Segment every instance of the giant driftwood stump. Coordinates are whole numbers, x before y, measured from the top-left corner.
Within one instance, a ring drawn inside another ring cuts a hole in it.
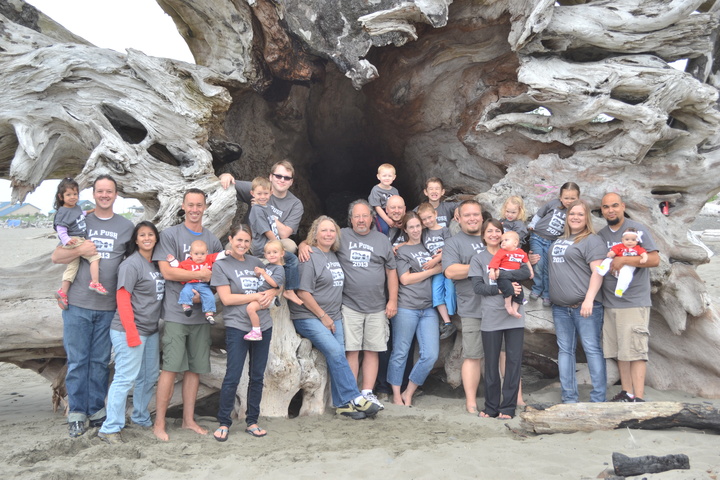
[[[583,197],[596,207],[605,191],[620,192],[632,217],[652,227],[663,261],[654,271],[648,385],[720,398],[720,318],[695,270],[709,255],[686,230],[707,199],[719,191],[720,148],[717,77],[718,1],[695,0],[552,1],[548,0],[379,0],[371,2],[159,0],[192,50],[198,65],[147,56],[134,49],[124,53],[93,47],[20,0],[0,1],[0,176],[11,179],[14,200],[21,200],[44,179],[73,175],[85,186],[100,172],[118,177],[121,194],[142,201],[148,217],[162,228],[177,223],[182,190],[199,186],[211,195],[205,224],[221,238],[238,215],[233,193],[221,190],[216,176],[227,171],[244,180],[266,172],[270,163],[289,157],[297,168],[294,192],[305,202],[307,225],[317,214],[368,194],[377,164],[387,161],[398,167],[398,186],[410,206],[420,200],[425,178],[442,176],[448,193],[478,194],[485,209],[496,215],[505,196],[521,194],[531,212],[555,195],[559,185],[571,180],[581,184]],[[0,292],[0,359],[55,375],[63,366],[59,319],[52,302],[43,307],[26,292],[49,289],[62,269],[38,260],[34,265],[0,272],[11,288]],[[315,378],[324,368],[322,359],[287,328],[274,343],[266,394],[277,405],[262,409],[280,415],[300,389],[308,402],[306,412],[315,412],[327,397],[324,380]],[[529,310],[527,347],[533,355],[553,356],[553,325],[545,309]],[[460,338],[442,346],[448,381],[459,385]],[[21,310],[35,304],[46,329],[12,322]],[[223,371],[221,357],[213,376],[203,380],[207,392],[215,392]],[[672,68],[669,63],[688,59],[685,72]],[[222,329],[215,329],[216,348],[222,346]],[[659,203],[669,202],[669,216],[662,215]],[[279,331],[286,314],[275,313]]]

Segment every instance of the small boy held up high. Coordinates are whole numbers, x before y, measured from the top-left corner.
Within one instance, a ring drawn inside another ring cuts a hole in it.
[[[393,165],[386,163],[379,166],[377,176],[380,183],[372,188],[371,192],[368,198],[368,202],[377,214],[376,217],[376,224],[377,230],[386,235],[388,234],[389,228],[398,226],[389,217],[385,211],[387,200],[392,196],[399,195],[398,190],[391,186],[396,177],[396,171]]]

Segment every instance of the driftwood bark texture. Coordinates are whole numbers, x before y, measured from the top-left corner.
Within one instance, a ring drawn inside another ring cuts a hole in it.
[[[233,194],[220,189],[216,175],[227,171],[244,180],[265,173],[272,162],[289,157],[297,167],[294,191],[305,202],[307,223],[323,210],[343,219],[348,201],[368,194],[377,164],[387,161],[399,168],[398,187],[410,205],[418,203],[426,177],[442,176],[449,194],[478,194],[486,210],[497,216],[501,202],[512,193],[523,196],[530,212],[556,195],[558,186],[571,179],[583,186],[582,196],[595,206],[607,190],[622,194],[632,217],[650,226],[661,249],[662,265],[654,270],[649,385],[720,398],[720,318],[694,268],[709,257],[686,230],[706,200],[720,190],[717,174],[720,153],[717,66],[718,2],[687,0],[552,1],[548,0],[379,0],[371,2],[302,0],[192,1],[158,0],[190,47],[198,65],[150,57],[132,49],[123,54],[90,46],[20,0],[0,0],[0,175],[13,181],[13,198],[20,201],[44,179],[73,174],[86,186],[99,172],[118,176],[121,194],[141,200],[149,218],[163,227],[176,223],[181,192],[190,186],[208,190],[212,204],[205,223],[220,237],[237,215]],[[28,365],[61,358],[58,314],[49,303],[41,315],[50,327],[26,337],[30,327],[12,322],[21,308],[36,301],[26,293],[50,286],[59,273],[46,260],[36,272],[29,267],[1,274],[19,285],[2,293],[0,359]],[[318,411],[326,394],[322,360],[288,328],[274,343],[266,397],[276,399],[262,411],[286,414],[288,399],[302,389],[310,412]],[[529,312],[527,347],[533,355],[553,356],[553,326],[546,310]],[[448,381],[459,385],[460,337],[441,349]],[[217,360],[218,372],[204,380],[208,392],[216,390],[223,363]],[[669,62],[688,59],[686,72],[671,68]],[[670,216],[662,215],[659,203],[670,202]],[[288,320],[279,311],[275,315],[277,326]],[[222,330],[214,332],[217,345],[222,346]]]
[[[547,408],[529,406],[520,414],[523,428],[534,433],[542,434],[557,433],[571,433],[581,431],[609,430],[620,428],[643,429],[649,430],[685,427],[720,432],[720,411],[707,404],[692,404],[673,402],[618,403],[599,403],[558,404]]]

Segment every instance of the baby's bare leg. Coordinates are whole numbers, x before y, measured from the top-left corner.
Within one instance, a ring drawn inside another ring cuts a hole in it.
[[[259,302],[254,301],[247,304],[247,314],[250,319],[252,327],[256,328],[260,328],[260,321],[259,317],[257,313],[258,311],[263,309]]]

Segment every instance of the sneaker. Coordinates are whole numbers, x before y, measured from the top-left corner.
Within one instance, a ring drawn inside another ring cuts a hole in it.
[[[92,290],[101,295],[107,295],[107,291],[100,282],[96,283],[91,282],[88,287],[91,291]]]
[[[376,395],[371,392],[363,394],[363,396],[367,401],[371,402],[379,407],[379,410],[383,410],[384,406],[380,401]]]
[[[543,307],[551,307],[552,305],[552,304],[549,298],[543,298],[542,301]]]
[[[624,292],[624,290],[619,288],[615,290],[615,296],[618,297],[622,297]]]
[[[190,317],[192,314],[192,306],[190,305],[184,305],[183,303],[182,307],[184,314],[188,317]]]
[[[636,403],[645,403],[645,400],[641,398],[637,397],[634,397],[631,401],[631,402]]]
[[[103,433],[98,433],[98,437],[102,441],[108,444],[112,445],[125,443],[121,436],[121,432],[109,433]]]
[[[214,316],[212,312],[206,312],[206,320],[210,325],[214,325],[216,322]]]
[[[440,327],[440,340],[442,340],[448,338],[454,334],[457,330],[453,323],[443,323]]]
[[[350,402],[340,407],[336,407],[336,414],[348,417],[357,420],[366,418],[368,416],[363,412],[358,410],[353,402]],[[370,403],[371,406],[375,404]]]
[[[72,438],[76,438],[83,435],[86,431],[85,421],[75,421],[73,422],[69,422],[68,425],[69,436]]]
[[[380,410],[384,408],[369,400],[364,398],[358,403],[352,402],[355,409],[363,413],[368,417],[375,416]]]
[[[609,401],[612,402],[633,402],[635,401],[634,397],[630,397],[626,391],[622,390]]]
[[[535,301],[539,299],[539,295],[532,293],[530,293],[529,297],[531,298],[529,299]]]
[[[251,341],[261,341],[262,339],[262,335],[261,331],[252,330],[244,336],[244,340]]]
[[[106,419],[106,416],[101,417],[103,418],[89,420],[89,427],[93,428],[97,428],[101,427]]]

